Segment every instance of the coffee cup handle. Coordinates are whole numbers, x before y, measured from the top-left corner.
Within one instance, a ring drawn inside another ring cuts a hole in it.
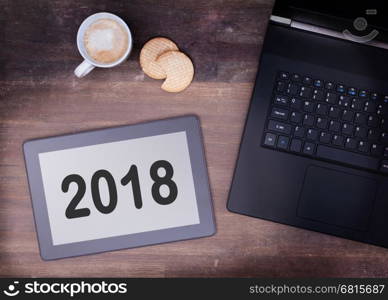
[[[81,64],[77,66],[78,67],[74,70],[74,74],[78,77],[81,78],[85,76],[89,73],[94,69],[94,66],[91,64],[86,60],[84,60]]]

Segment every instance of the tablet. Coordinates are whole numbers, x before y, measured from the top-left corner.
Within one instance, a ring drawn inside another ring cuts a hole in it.
[[[117,127],[62,136],[31,140],[24,143],[24,154],[41,256],[44,260],[48,260],[120,249],[208,236],[215,233],[215,227],[210,190],[199,121],[194,115],[134,125]]]

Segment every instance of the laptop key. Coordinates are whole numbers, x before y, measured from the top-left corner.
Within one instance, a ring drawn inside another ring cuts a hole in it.
[[[315,122],[315,117],[312,115],[307,114],[304,116],[303,125],[308,126],[313,126]]]
[[[332,120],[331,122],[330,120],[329,129],[329,130],[334,132],[338,132],[340,131],[341,123],[337,121]]]
[[[290,147],[290,151],[297,152],[301,152],[302,148],[302,141],[298,139],[292,139]]]
[[[384,154],[383,155],[384,157],[388,157],[388,147],[385,147],[384,150]]]
[[[384,104],[386,103],[382,104],[379,104],[377,107],[377,109],[376,114],[380,116],[386,116],[388,113],[388,104]]]
[[[320,141],[321,143],[325,143],[327,144],[331,142],[332,136],[330,133],[325,132],[321,132],[320,135]]]
[[[387,119],[382,119],[380,123],[380,126],[383,130],[388,131],[388,119],[386,120]]]
[[[314,85],[315,87],[320,88],[323,86],[323,81],[318,79],[314,81]]]
[[[287,88],[286,92],[291,95],[297,95],[299,90],[299,85],[294,83],[290,83]]]
[[[346,138],[345,144],[345,148],[352,149],[356,149],[357,147],[357,140],[353,138]]]
[[[342,114],[342,120],[349,122],[353,122],[354,116],[354,112],[350,110],[346,109],[345,109]]]
[[[358,137],[362,138],[366,138],[368,133],[367,129],[364,127],[357,126],[355,129],[355,136]]]
[[[315,150],[315,144],[307,142],[304,145],[303,152],[304,154],[313,155]]]
[[[277,92],[281,92],[285,91],[286,85],[286,83],[282,81],[278,81],[276,85],[276,90]]]
[[[339,162],[374,170],[378,170],[379,166],[379,159],[371,157],[341,149],[330,147],[323,145],[319,145],[317,149],[316,155],[321,158],[326,159],[333,161]]]
[[[271,147],[275,146],[276,140],[276,135],[271,133],[267,133],[265,136],[264,144],[268,146],[272,146]]]
[[[277,144],[277,148],[285,150],[287,149],[289,141],[289,138],[284,136],[279,136]]]
[[[287,120],[289,112],[289,111],[285,109],[279,108],[274,107],[272,110],[271,115],[274,119],[275,118],[283,120]]]
[[[334,88],[334,84],[331,82],[326,82],[325,88],[328,90],[332,90]]]
[[[354,127],[352,124],[344,123],[342,126],[342,133],[346,135],[350,135],[349,136],[353,135]]]
[[[305,129],[303,127],[297,126],[295,127],[294,136],[296,137],[303,138],[305,134]]]
[[[303,79],[303,84],[311,86],[309,85],[312,85],[313,81],[311,77],[307,76],[306,75]]]
[[[289,135],[291,131],[291,126],[288,124],[272,120],[270,120],[268,124],[268,128],[269,130]]]
[[[374,156],[381,157],[382,153],[383,155],[384,147],[382,145],[374,144],[372,144],[371,149],[371,154]]]
[[[305,101],[303,104],[303,110],[306,112],[310,112],[310,113],[314,111],[314,103],[313,103],[309,101]]]
[[[301,76],[298,74],[295,73],[291,75],[291,80],[297,82],[301,81]]]
[[[324,104],[319,103],[318,105],[317,103],[316,113],[322,115],[326,115],[328,111],[328,106]]]
[[[326,129],[328,124],[328,119],[319,117],[317,119],[316,126],[320,129]]]
[[[380,140],[384,145],[388,145],[388,133],[386,132],[382,132],[380,136]]]
[[[292,99],[291,97],[290,106],[290,107],[298,110],[301,108],[302,102],[300,99],[293,97]]]
[[[300,123],[302,120],[302,114],[298,112],[292,112],[290,117],[290,121],[294,123]]]
[[[340,95],[339,98],[338,105],[345,107],[350,107],[351,103],[350,97],[342,95]]]
[[[358,98],[354,98],[352,101],[351,108],[355,110],[362,110],[364,103],[364,101]]]
[[[332,104],[336,104],[337,102],[337,94],[330,92],[329,91],[326,95],[326,97],[325,101],[328,103]]]
[[[340,114],[341,110],[339,108],[331,106],[329,112],[329,116],[333,118],[338,118]]]
[[[368,91],[366,90],[360,90],[359,93],[359,97],[364,98],[368,97]]]
[[[357,94],[357,89],[353,87],[349,87],[348,90],[348,95],[352,96],[356,96]]]
[[[278,74],[278,78],[282,80],[288,80],[289,78],[289,73],[284,71],[280,71]]]
[[[300,90],[299,96],[305,98],[310,98],[312,94],[312,88],[308,87],[302,86]]]
[[[332,143],[333,145],[343,147],[344,143],[344,137],[339,135],[334,135],[332,141]]]
[[[369,129],[368,134],[368,139],[370,140],[377,141],[381,136],[381,131],[377,129]]]
[[[368,142],[364,141],[360,141],[358,146],[358,150],[361,152],[368,153],[370,150],[370,144]]]
[[[381,107],[377,107],[380,109],[382,115],[387,115],[388,113],[388,103],[384,103],[379,106]]]
[[[382,161],[380,169],[381,172],[388,173],[388,160],[383,160],[385,161]]]
[[[354,122],[357,124],[361,125],[365,125],[367,122],[367,115],[365,114],[360,113],[356,113]]]
[[[375,113],[377,110],[377,104],[375,102],[371,101],[367,101],[366,103],[365,101],[364,111],[366,112]]]
[[[346,92],[345,91],[345,86],[341,84],[337,85],[337,90],[336,88],[337,92],[342,93]]]
[[[377,116],[371,115],[368,117],[368,121],[367,123],[369,127],[377,127],[379,125],[380,121],[380,120]]]
[[[373,100],[378,100],[379,99],[379,95],[375,92],[373,92],[370,94],[370,98]]]
[[[318,139],[318,131],[314,129],[311,129],[311,128],[307,130],[307,134],[306,138],[309,140],[310,140],[314,141]]]
[[[325,94],[323,90],[315,89],[313,92],[312,99],[316,101],[323,101],[325,98]]]
[[[275,95],[274,100],[274,102],[275,104],[287,106],[289,103],[289,98],[286,96],[279,95]]]

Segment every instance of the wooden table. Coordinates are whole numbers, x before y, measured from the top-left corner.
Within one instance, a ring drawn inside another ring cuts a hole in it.
[[[187,0],[75,1],[26,1],[0,0],[0,272],[0,276],[97,276],[128,277],[220,276],[299,277],[337,276],[372,277],[388,276],[388,250],[364,244],[231,213],[226,210],[226,203],[251,94],[266,26],[273,4],[273,0]],[[213,237],[47,262],[40,260],[22,151],[22,143],[27,139],[165,118],[193,113],[199,116],[202,126],[218,231]],[[113,69],[95,70],[83,79],[77,79],[72,72],[81,61],[75,42],[77,28],[85,17],[98,11],[109,11],[122,17],[134,32],[134,50],[127,62]],[[195,80],[183,93],[170,94],[160,90],[161,81],[152,80],[143,74],[138,63],[139,50],[145,41],[159,35],[170,37],[192,57],[196,69]]]

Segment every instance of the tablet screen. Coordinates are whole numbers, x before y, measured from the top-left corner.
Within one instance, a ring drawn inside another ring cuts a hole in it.
[[[185,130],[178,132],[62,150],[39,153],[39,160],[53,245],[59,245],[164,229],[192,225],[200,223],[187,139]]]

